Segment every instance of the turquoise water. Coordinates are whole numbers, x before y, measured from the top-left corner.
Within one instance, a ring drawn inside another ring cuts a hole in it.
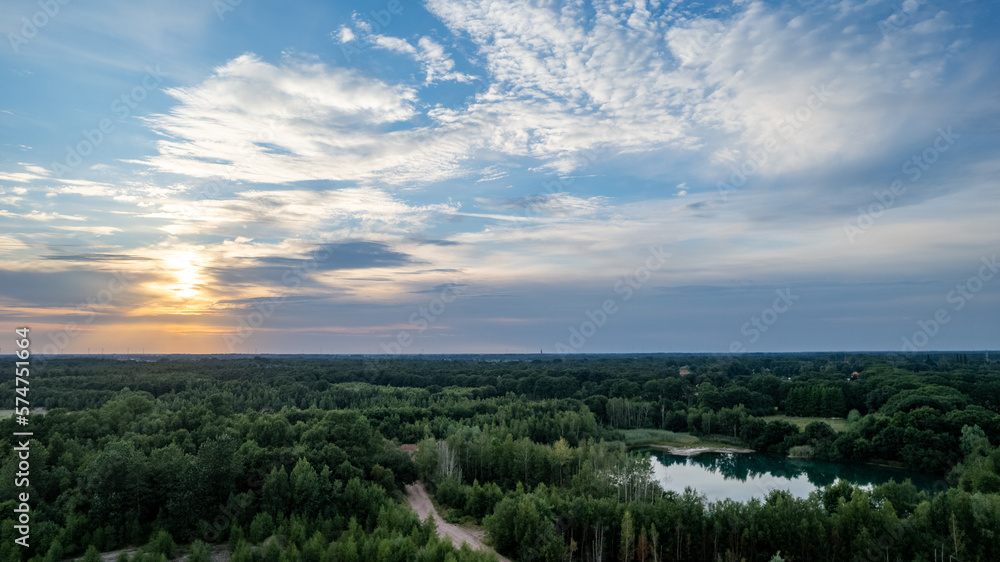
[[[877,466],[787,458],[783,456],[754,453],[705,453],[691,457],[674,455],[660,451],[650,451],[655,475],[663,488],[682,493],[687,486],[715,501],[727,498],[742,502],[755,498],[764,499],[772,489],[786,490],[796,497],[803,498],[816,489],[844,480],[866,487],[883,483],[893,479],[900,482],[908,478],[921,490],[930,491],[936,481],[935,477]]]

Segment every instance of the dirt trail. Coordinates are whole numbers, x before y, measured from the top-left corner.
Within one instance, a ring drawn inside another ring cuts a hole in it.
[[[492,548],[483,543],[484,533],[467,529],[445,522],[436,511],[422,482],[418,480],[416,483],[406,486],[407,498],[411,509],[417,514],[421,521],[425,520],[429,515],[434,517],[439,537],[450,537],[454,546],[459,547],[464,542],[469,544],[475,550],[494,552]],[[497,554],[500,562],[511,562],[510,560]]]
[[[216,545],[212,547],[211,562],[229,562],[230,558],[230,553],[226,544]],[[139,549],[136,548],[127,548],[125,549],[101,553],[102,562],[116,562],[121,553],[125,553],[131,559]],[[189,556],[186,554],[173,557],[172,562],[187,562]],[[69,560],[76,562],[81,562],[84,557],[78,557]]]

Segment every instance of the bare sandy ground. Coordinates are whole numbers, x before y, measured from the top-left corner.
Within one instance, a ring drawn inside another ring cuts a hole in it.
[[[666,445],[653,445],[654,448],[666,450],[672,454],[686,456],[692,456],[704,453],[750,453],[755,452],[751,449],[733,447],[677,447]]]
[[[468,543],[474,550],[493,552],[492,548],[483,543],[484,533],[479,531],[470,530],[445,522],[436,511],[422,482],[418,481],[416,483],[406,486],[407,497],[409,505],[422,521],[429,516],[434,517],[439,537],[443,538],[447,536],[451,538],[454,546],[459,547],[463,542]],[[500,562],[510,562],[510,560],[497,554]]]
[[[226,544],[212,546],[211,562],[229,562],[230,558],[230,553]],[[125,549],[101,553],[102,562],[116,562],[120,553],[125,552],[131,558],[138,549],[134,548]],[[177,556],[173,558],[173,562],[187,562],[189,556],[185,554],[181,556]],[[71,559],[76,562],[83,561],[82,557]]]

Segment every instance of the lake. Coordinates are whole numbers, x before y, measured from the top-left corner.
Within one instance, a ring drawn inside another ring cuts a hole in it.
[[[754,497],[764,499],[772,489],[786,490],[796,497],[805,499],[813,490],[845,480],[867,488],[894,479],[899,482],[909,477],[919,490],[930,491],[937,479],[931,476],[878,466],[799,459],[760,453],[704,453],[690,457],[670,454],[663,451],[650,451],[655,476],[664,489],[682,493],[687,486],[713,501],[729,498],[743,503]]]

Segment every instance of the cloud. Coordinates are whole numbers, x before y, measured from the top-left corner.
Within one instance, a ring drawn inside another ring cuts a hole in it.
[[[116,277],[114,271],[101,271],[90,268],[70,269],[59,271],[17,271],[6,269],[0,269],[0,297],[6,297],[14,303],[29,303],[34,307],[44,308],[85,307],[93,312],[107,309],[127,310],[128,306],[135,304],[138,297],[137,286],[148,278],[148,274],[136,272],[124,277]],[[109,303],[106,297],[103,303],[97,304],[102,291],[107,291],[110,285],[116,291]]]
[[[372,35],[366,35],[366,39],[376,47],[407,56],[420,63],[425,73],[424,86],[443,81],[470,82],[477,78],[468,74],[454,71],[455,63],[450,54],[446,52],[443,46],[425,35],[419,39],[416,47],[404,39],[396,37],[377,34]]]
[[[211,266],[204,268],[205,274],[217,283],[224,284],[230,291],[239,292],[241,288],[258,291],[262,288],[277,288],[282,295],[301,295],[303,290],[324,291],[330,297],[356,288],[358,284],[341,281],[335,283],[325,282],[323,274],[331,272],[356,271],[389,268],[396,269],[422,263],[411,255],[394,249],[387,243],[365,240],[350,240],[315,244],[299,240],[282,246],[245,244],[241,247],[215,248],[216,257]]]
[[[454,104],[430,104],[422,87],[444,80],[469,81],[442,44],[426,35],[412,42],[355,26],[334,33],[342,40],[362,40],[418,61],[426,73],[422,84],[391,84],[353,70],[327,66],[312,59],[288,57],[275,66],[250,53],[227,62],[200,84],[167,91],[180,102],[170,112],[150,117],[149,124],[165,138],[146,162],[159,169],[191,176],[278,183],[313,180],[427,184],[468,174],[479,157],[492,153],[537,159],[546,170],[568,173],[618,156],[654,153],[707,162],[701,175],[712,183],[776,138],[780,147],[757,172],[762,178],[821,169],[835,158],[838,165],[871,165],[885,149],[961,114],[971,85],[968,80],[943,81],[949,73],[972,72],[959,61],[968,48],[956,43],[958,27],[940,12],[884,38],[876,25],[856,26],[880,8],[875,5],[816,4],[806,13],[788,6],[756,2],[699,14],[680,7],[595,1],[592,11],[573,3],[563,7],[520,0],[485,3],[468,0],[430,0],[427,8],[445,24],[455,39],[471,44],[487,76],[470,101]]]
[[[495,181],[508,176],[509,172],[499,166],[487,166],[480,171],[481,177],[477,179],[477,183]]]
[[[36,166],[30,166],[31,170],[32,171],[7,173],[0,172],[0,181],[4,181],[20,183],[25,183],[41,179],[45,179],[48,175],[47,170],[45,170]]]
[[[398,53],[412,56],[416,59],[417,51],[410,43],[403,39],[396,37],[381,35],[372,35],[367,38],[377,47]]]
[[[477,198],[476,202],[484,208],[498,210],[515,210],[535,214],[553,216],[577,216],[592,215],[607,205],[611,199],[601,196],[592,197],[584,199],[564,192],[559,193],[525,196],[525,197],[497,199]]]
[[[53,226],[58,229],[79,232],[83,232],[96,235],[97,236],[105,236],[112,235],[118,232],[122,232],[122,229],[117,227],[99,226]]]
[[[337,31],[331,34],[338,42],[342,44],[347,43],[354,40],[356,36],[352,30],[345,25],[340,27]]]
[[[147,258],[123,254],[111,254],[91,253],[89,254],[72,254],[50,255],[41,256],[42,259],[49,260],[79,262],[120,262],[145,261],[149,259]]]
[[[427,181],[454,175],[456,155],[464,155],[471,150],[460,127],[397,127],[415,116],[415,91],[407,86],[393,86],[350,70],[287,57],[280,66],[271,65],[248,53],[216,69],[214,74],[197,86],[166,90],[180,102],[169,113],[151,116],[147,122],[165,138],[157,143],[159,154],[144,161],[159,170],[197,177],[215,176],[266,183],[280,183],[311,180],[361,180],[378,178],[400,181],[420,177]]]
[[[256,233],[264,229],[282,236],[294,236],[304,231],[328,232],[342,230],[355,236],[374,233],[389,234],[426,228],[434,216],[455,212],[459,206],[453,203],[412,205],[381,190],[370,188],[346,188],[338,190],[321,190],[317,191],[302,189],[240,191],[227,198],[190,201],[171,199],[157,205],[157,209],[141,214],[141,218],[166,220],[168,224],[159,228],[176,234],[198,232],[229,236],[242,236],[245,232],[244,225],[254,226]]]
[[[451,240],[429,239],[415,236],[410,239],[420,245],[448,246],[454,246],[459,245],[459,243]]]
[[[455,63],[449,54],[445,52],[444,47],[427,36],[419,38],[418,44],[420,51],[416,58],[423,64],[426,76],[425,83],[430,85],[436,81],[445,81],[472,82],[476,77],[463,73],[454,71]]]
[[[10,252],[18,250],[25,250],[31,247],[29,246],[15,236],[4,235],[0,235],[0,252]]]
[[[85,221],[87,217],[66,215],[55,213],[42,212],[35,210],[28,213],[14,213],[7,210],[0,210],[0,216],[15,219],[26,219],[44,222],[55,220],[62,220]]]
[[[470,106],[449,112],[450,120],[477,119],[488,133],[487,147],[505,153],[536,157],[563,174],[594,162],[586,153],[603,147],[612,156],[625,153],[694,151],[688,158],[725,152],[740,163],[772,137],[782,143],[759,173],[768,176],[816,169],[836,155],[838,165],[868,165],[888,146],[895,146],[964,114],[965,100],[986,85],[971,86],[980,75],[979,60],[962,61],[968,47],[956,47],[957,28],[934,23],[946,19],[939,14],[893,35],[890,44],[870,18],[884,6],[862,6],[864,14],[845,24],[829,17],[839,9],[836,3],[816,3],[805,13],[788,5],[753,2],[734,10],[693,14],[679,8],[594,2],[592,13],[577,4],[554,5],[518,0],[484,3],[467,0],[431,0],[427,6],[458,36],[468,39],[485,59],[492,84]],[[863,29],[853,25],[858,19],[867,23]],[[945,79],[958,73],[967,79]],[[778,136],[791,127],[792,135]]]
[[[398,266],[413,263],[412,257],[406,254],[394,251],[385,243],[366,241],[347,241],[317,245],[310,253],[310,258],[265,257],[257,260],[263,264],[290,268],[295,267],[312,267],[319,271],[325,271],[347,269],[365,269]]]

